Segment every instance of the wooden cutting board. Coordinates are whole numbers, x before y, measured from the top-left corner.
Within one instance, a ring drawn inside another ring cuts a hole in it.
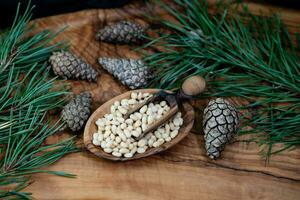
[[[47,199],[51,200],[60,199],[117,199],[144,200],[177,199],[181,200],[218,199],[226,200],[237,199],[253,199],[292,200],[300,199],[300,149],[272,156],[270,163],[266,163],[259,153],[260,149],[257,144],[243,141],[244,137],[239,137],[231,144],[227,146],[220,160],[212,161],[206,157],[202,131],[198,127],[182,141],[166,152],[143,159],[121,163],[113,162],[101,159],[86,151],[69,155],[46,169],[53,170],[66,171],[77,175],[77,179],[70,179],[50,175],[40,174],[33,176],[34,183],[25,190],[32,192],[35,199]],[[93,96],[93,111],[107,100],[128,90],[98,66],[97,58],[102,56],[138,58],[138,54],[131,47],[124,45],[113,45],[95,41],[95,32],[109,22],[125,19],[134,19],[142,23],[145,21],[143,15],[147,9],[141,2],[136,2],[121,9],[103,10],[89,10],[44,18],[36,20],[38,30],[48,29],[57,30],[67,26],[66,30],[56,39],[69,41],[73,52],[87,61],[99,70],[101,74],[97,83],[88,83],[84,81],[71,81],[73,91],[77,93],[87,90],[91,91]],[[272,7],[273,10],[279,11],[292,31],[296,30],[300,20],[299,12],[280,8]],[[205,102],[195,101],[194,106],[200,118]],[[250,9],[255,13],[260,9],[267,9],[257,4],[250,3]],[[48,142],[57,141],[67,136],[68,132],[51,138]],[[156,10],[158,14],[167,17],[164,13]],[[195,127],[199,126],[200,119],[197,119]]]

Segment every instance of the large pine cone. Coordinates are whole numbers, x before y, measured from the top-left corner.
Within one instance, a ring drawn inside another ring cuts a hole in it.
[[[207,155],[212,159],[217,159],[227,143],[232,139],[235,134],[237,130],[238,122],[238,113],[235,107],[225,100],[221,98],[214,99],[216,100],[211,100],[207,106],[204,111],[203,122],[205,145],[207,151]]]
[[[153,76],[151,72],[148,68],[148,67],[144,65],[143,61],[139,60],[129,59],[122,59],[110,58],[102,57],[98,59],[98,60],[101,65],[105,69],[114,76],[118,78],[122,83],[132,89],[134,89],[144,87],[148,84],[149,81]]]
[[[136,23],[129,21],[122,21],[112,25],[108,25],[101,29],[100,29],[96,35],[96,39],[112,43],[122,43],[126,44],[135,43],[142,41],[145,34],[145,29],[140,25]]]
[[[52,56],[51,56],[49,60],[52,66],[52,68],[55,74],[63,78],[72,79],[88,80],[90,82],[95,82],[97,79],[98,73],[88,64],[82,60],[71,54],[72,53],[61,51],[63,52],[54,52]]]
[[[88,92],[83,92],[78,95],[67,104],[63,109],[61,115],[63,120],[66,124],[67,125],[63,128],[69,127],[73,132],[81,130],[84,126],[90,115],[90,109],[92,101],[92,97],[90,93]]]

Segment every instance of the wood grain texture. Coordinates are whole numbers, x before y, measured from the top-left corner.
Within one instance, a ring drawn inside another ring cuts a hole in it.
[[[85,127],[83,138],[85,146],[88,150],[100,158],[104,158],[115,161],[126,161],[138,159],[153,155],[164,151],[170,148],[175,145],[187,136],[191,130],[194,122],[194,111],[192,107],[189,103],[185,102],[182,107],[180,111],[182,112],[182,117],[184,121],[183,125],[180,128],[178,135],[173,139],[169,142],[167,142],[160,146],[156,148],[149,148],[145,153],[141,154],[135,154],[132,158],[120,157],[116,157],[104,152],[101,148],[97,147],[92,143],[93,135],[97,131],[96,122],[99,118],[102,118],[105,114],[110,113],[110,109],[111,105],[113,105],[115,101],[120,101],[126,98],[126,99],[130,98],[131,91],[129,91],[111,99],[98,108],[91,116],[88,121]],[[138,90],[134,90],[133,92],[137,92],[148,93],[153,94],[158,92],[158,89],[142,89]],[[177,109],[175,113],[179,112]]]
[[[213,161],[206,157],[202,132],[200,128],[202,112],[207,101],[194,101],[193,104],[197,118],[195,122],[194,131],[178,144],[164,152],[149,157],[127,162],[113,162],[98,158],[89,152],[85,151],[67,156],[46,169],[53,170],[63,170],[77,175],[77,179],[71,179],[42,174],[33,175],[35,182],[25,190],[32,192],[36,199],[47,199],[52,200],[59,199],[121,199],[154,200],[177,199],[181,200],[218,199],[226,200],[239,199],[250,199],[293,200],[300,199],[300,149],[272,156],[270,163],[265,163],[264,159],[260,154],[260,148],[256,143],[243,141],[247,136],[239,137],[226,147],[219,160]],[[56,40],[64,39],[69,41],[73,52],[87,61],[101,72],[97,83],[89,83],[82,81],[70,81],[74,92],[78,93],[85,90],[91,91],[93,98],[93,111],[101,105],[108,100],[128,90],[127,88],[119,84],[117,80],[103,70],[97,65],[97,57],[104,56],[134,58],[138,58],[138,54],[131,49],[135,48],[124,45],[118,46],[95,41],[95,32],[109,22],[125,19],[136,20],[141,23],[145,23],[143,16],[147,9],[138,1],[121,9],[103,10],[90,10],[50,17],[37,20],[37,26],[40,31],[46,28],[57,30],[67,25],[68,27]],[[278,12],[289,27],[292,33],[299,30],[300,16],[298,11],[274,7],[269,7],[274,11]],[[264,14],[268,13],[269,9],[258,4],[250,3],[250,10],[258,13],[258,9],[262,9]],[[48,142],[57,141],[64,137],[68,136],[68,133],[63,133],[48,140]],[[159,10],[157,15],[169,17]],[[238,104],[242,102],[232,99],[233,103]],[[211,6],[215,3],[211,1]]]

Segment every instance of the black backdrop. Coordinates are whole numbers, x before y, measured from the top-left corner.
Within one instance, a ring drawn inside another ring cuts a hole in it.
[[[32,5],[36,5],[34,12],[34,18],[39,17],[47,16],[56,14],[70,12],[83,9],[90,8],[113,8],[122,6],[131,0],[32,0],[31,3]],[[4,27],[10,25],[10,24],[14,17],[18,2],[22,2],[22,8],[26,7],[29,0],[0,0],[0,27]]]
[[[80,10],[88,8],[113,8],[122,6],[132,0],[31,0],[31,4],[36,6],[34,13],[34,18],[69,12]],[[30,0],[0,0],[0,28],[10,25],[11,22],[15,14],[16,9],[18,2],[21,2],[24,8]],[[300,0],[252,0],[252,1],[260,3],[275,4],[280,6],[293,8],[298,10],[300,7]]]

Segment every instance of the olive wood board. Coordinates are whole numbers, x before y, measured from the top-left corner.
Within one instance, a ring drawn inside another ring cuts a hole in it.
[[[225,200],[241,199],[246,200],[264,199],[277,200],[300,200],[300,150],[287,151],[272,156],[270,161],[266,162],[262,155],[260,146],[254,142],[246,142],[247,136],[237,136],[232,143],[227,145],[219,160],[213,161],[207,158],[204,146],[203,133],[201,129],[201,118],[204,107],[208,100],[192,101],[195,112],[195,121],[193,131],[189,134],[179,143],[166,151],[144,158],[127,162],[114,162],[99,158],[87,151],[72,154],[67,156],[45,169],[49,170],[64,171],[78,175],[75,179],[65,178],[47,174],[36,174],[31,177],[35,181],[24,191],[32,192],[35,199],[62,200],[93,200],[169,200],[216,200],[220,199]],[[97,57],[104,56],[134,58],[140,56],[127,45],[115,45],[95,41],[95,32],[101,27],[110,22],[126,19],[136,20],[142,23],[146,22],[143,16],[147,11],[142,1],[135,2],[120,9],[95,9],[43,18],[36,20],[36,26],[38,30],[50,29],[56,31],[67,26],[67,28],[55,41],[68,40],[74,53],[87,61],[101,72],[97,83],[88,83],[84,81],[70,81],[73,90],[76,94],[86,90],[91,91],[93,98],[93,111],[110,99],[129,90],[107,73],[97,64]],[[250,11],[258,14],[261,9],[263,14],[268,14],[270,9],[277,12],[287,24],[291,32],[299,31],[300,17],[299,10],[273,6],[267,6],[257,3],[247,2]],[[71,135],[67,131],[48,139],[47,143],[56,142]],[[238,105],[243,102],[238,99],[228,99],[233,103]],[[156,9],[157,14],[169,19],[168,15]],[[209,0],[209,5],[212,10],[216,1]]]

